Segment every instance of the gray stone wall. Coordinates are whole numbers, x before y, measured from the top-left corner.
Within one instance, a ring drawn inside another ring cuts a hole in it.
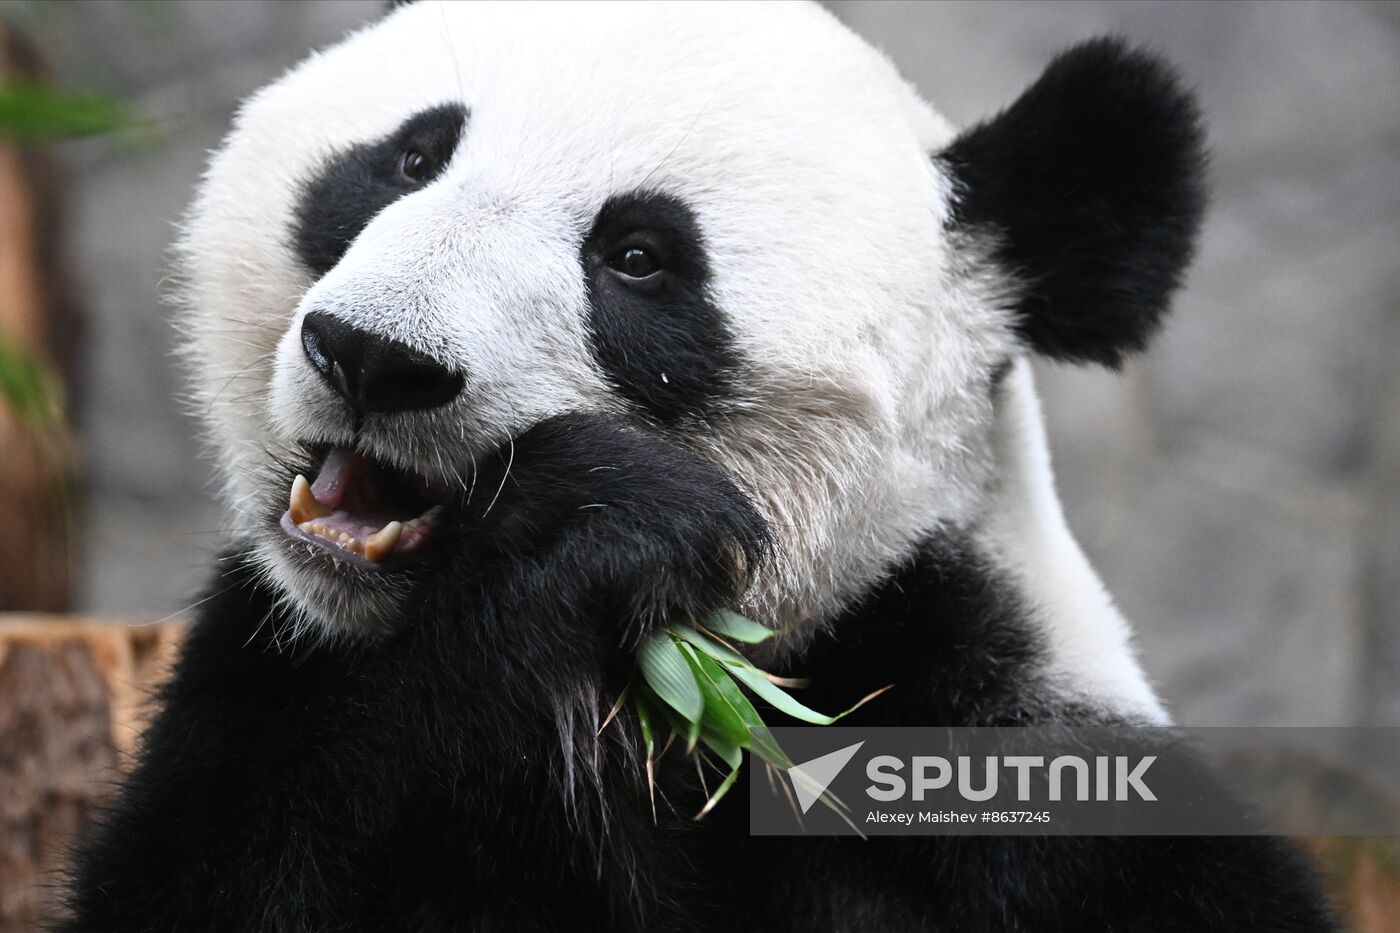
[[[1060,481],[1071,523],[1138,630],[1146,666],[1180,719],[1190,723],[1400,723],[1400,276],[1400,19],[1394,5],[1358,3],[836,3],[838,16],[883,48],[942,112],[965,124],[1010,101],[1056,50],[1098,32],[1117,31],[1165,52],[1197,88],[1211,125],[1215,203],[1190,283],[1157,346],[1119,373],[1045,366],[1040,373]],[[118,90],[161,124],[157,140],[122,148],[99,142],[67,147],[69,261],[88,317],[80,402],[89,484],[83,604],[93,611],[159,615],[182,608],[197,585],[221,533],[190,420],[179,414],[169,317],[159,302],[165,247],[209,148],[219,140],[234,102],[303,55],[377,13],[378,2],[199,2],[171,4],[47,3],[35,26],[63,77],[75,85]]]

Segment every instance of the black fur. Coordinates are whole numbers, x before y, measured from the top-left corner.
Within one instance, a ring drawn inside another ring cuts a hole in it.
[[[991,240],[996,262],[1022,286],[1017,301],[1020,329],[1034,349],[1061,360],[1119,365],[1126,354],[1142,349],[1157,328],[1191,258],[1205,206],[1203,133],[1194,101],[1163,62],[1112,38],[1082,43],[1055,59],[1031,88],[1001,114],[964,132],[941,155],[956,181],[955,225]]]
[[[588,930],[919,931],[1320,931],[1332,929],[1309,878],[1283,846],[1271,839],[749,839],[742,788],[699,825],[688,820],[702,799],[689,767],[672,754],[660,762],[658,820],[653,824],[633,729],[626,713],[595,741],[597,721],[625,682],[635,637],[659,620],[691,617],[732,602],[745,570],[759,565],[767,548],[767,530],[742,495],[717,471],[661,439],[600,417],[555,418],[516,440],[510,478],[493,507],[464,503],[434,566],[422,573],[409,624],[386,640],[349,649],[279,650],[278,638],[288,620],[236,553],[192,632],[142,756],[113,813],[79,861],[69,931],[545,931]],[[856,722],[888,724],[1094,722],[1099,713],[1057,702],[1038,686],[1040,649],[1025,605],[964,539],[948,535],[930,544],[840,620],[797,667],[815,679],[808,701],[832,710],[890,680],[897,688],[859,711]]]
[[[600,211],[581,249],[590,302],[589,326],[593,356],[621,394],[661,423],[671,423],[687,415],[704,413],[729,393],[738,357],[723,316],[708,294],[710,270],[699,226],[691,210],[677,198],[664,194],[640,192],[611,198]],[[613,251],[630,242],[640,242],[659,259],[663,270],[652,283],[641,285],[630,283],[607,266]]]
[[[1311,876],[1287,845],[1271,837],[944,837],[853,839],[774,838],[746,840],[741,858],[734,842],[746,828],[747,815],[741,807],[719,810],[711,860],[734,902],[748,905],[746,921],[735,928],[756,930],[951,931],[962,933],[1239,933],[1313,933],[1338,929]],[[1028,608],[1010,583],[960,534],[944,534],[934,539],[832,627],[795,669],[814,680],[802,698],[818,709],[839,709],[886,682],[896,686],[852,715],[842,724],[907,726],[952,725],[1112,724],[1112,718],[1090,706],[1057,699],[1043,683],[1038,664],[1044,653]]]
[[[446,165],[461,140],[469,114],[462,104],[448,103],[421,112],[407,119],[397,130],[380,140],[353,146],[331,156],[316,176],[304,183],[293,214],[292,247],[304,266],[317,276],[323,275],[337,264],[353,241],[379,212],[401,197],[431,182]],[[420,182],[408,179],[399,172],[399,158],[409,148],[422,153],[433,167],[431,174]]]
[[[352,649],[278,650],[289,620],[239,554],[233,554],[191,633],[134,772],[113,814],[79,862],[69,931],[130,931],[639,930],[692,928],[684,906],[701,879],[674,838],[682,822],[651,826],[640,769],[621,722],[601,744],[593,739],[602,713],[623,688],[634,639],[658,619],[687,618],[732,602],[747,570],[758,565],[768,545],[763,521],[722,474],[664,441],[595,416],[550,420],[516,440],[508,479],[495,503],[464,502],[402,630],[385,641]],[[506,480],[500,465],[478,477],[484,489]]]

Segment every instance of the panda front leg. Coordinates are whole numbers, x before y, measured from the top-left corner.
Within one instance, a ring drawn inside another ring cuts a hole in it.
[[[477,487],[497,494],[462,503],[436,551],[442,560],[420,579],[399,625],[381,638],[335,644],[283,641],[294,622],[282,592],[241,552],[231,555],[189,634],[136,768],[100,829],[85,845],[75,871],[67,931],[418,930],[691,929],[696,916],[681,906],[697,887],[694,869],[673,844],[678,827],[652,825],[642,773],[624,733],[612,728],[597,740],[598,719],[618,694],[636,638],[659,619],[704,612],[733,601],[743,574],[763,554],[763,523],[721,474],[658,438],[602,418],[566,417],[542,424],[508,445],[497,476],[484,467]]]

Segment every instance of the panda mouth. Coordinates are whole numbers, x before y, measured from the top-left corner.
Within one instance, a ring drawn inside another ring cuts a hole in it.
[[[425,478],[382,463],[351,448],[333,447],[327,453],[313,482],[298,474],[291,484],[288,507],[281,517],[280,527],[289,538],[315,546],[339,560],[370,570],[383,570],[424,550],[445,510],[448,489]]]

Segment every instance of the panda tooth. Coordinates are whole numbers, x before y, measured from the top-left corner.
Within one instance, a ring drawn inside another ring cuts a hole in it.
[[[371,561],[379,561],[388,556],[397,544],[400,538],[404,525],[398,521],[391,521],[380,530],[366,539],[364,549],[364,556]]]
[[[299,526],[307,521],[327,516],[332,511],[318,500],[313,493],[304,475],[298,474],[293,481],[291,488],[289,509],[292,522]]]

